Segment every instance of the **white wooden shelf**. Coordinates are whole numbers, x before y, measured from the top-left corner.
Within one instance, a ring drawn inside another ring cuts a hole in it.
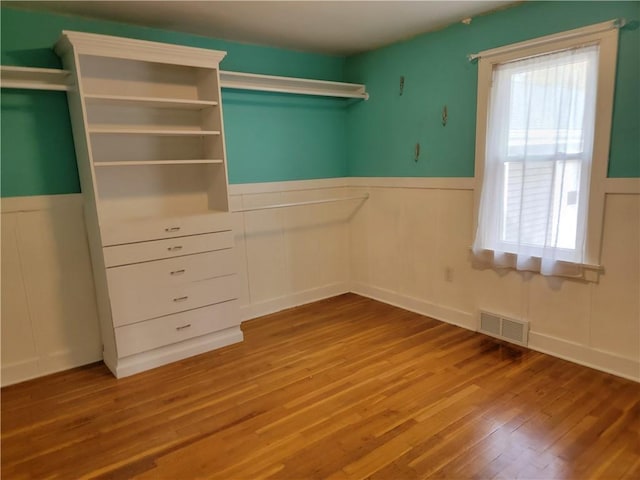
[[[111,134],[142,135],[165,136],[207,136],[220,135],[221,131],[197,130],[179,130],[157,129],[143,129],[124,127],[89,127],[89,134]]]
[[[218,159],[187,159],[185,160],[153,160],[131,161],[104,161],[94,162],[93,165],[97,167],[108,167],[131,166],[158,165],[178,165],[201,164],[222,164],[224,160]]]
[[[145,107],[166,108],[170,108],[193,109],[198,110],[219,105],[217,101],[194,100],[186,99],[130,96],[95,94],[87,94],[83,97],[88,100],[91,104],[110,105],[128,105]]]
[[[360,99],[368,100],[369,96],[365,85],[340,82],[318,80],[227,71],[220,71],[220,82],[222,88],[273,92]],[[69,72],[65,70],[2,66],[2,88],[22,88],[66,91],[72,88],[68,85],[69,77]],[[85,97],[93,101],[116,102],[138,102],[157,107],[173,105],[182,108],[205,108],[216,104],[216,102],[194,101],[175,99],[165,99],[92,94]]]
[[[0,84],[2,88],[12,88],[31,89],[61,91],[67,91],[71,88],[68,83],[70,72],[66,70],[43,68],[20,67],[10,66],[0,66],[0,76],[1,80]]]
[[[300,94],[362,99],[367,100],[369,97],[365,85],[339,82],[315,80],[298,78],[225,71],[220,71],[221,87],[226,88]]]
[[[161,221],[165,221],[172,223],[188,218],[201,217],[204,215],[225,215],[230,213],[224,210],[211,209],[204,207],[206,208],[192,210],[187,213],[176,213],[149,215],[143,215],[114,219],[106,219],[100,222],[100,227],[113,228],[125,227],[138,222]]]

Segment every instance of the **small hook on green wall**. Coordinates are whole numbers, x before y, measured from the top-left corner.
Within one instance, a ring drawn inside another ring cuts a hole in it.
[[[442,113],[442,125],[445,126],[447,125],[448,117],[448,110],[446,104],[443,108]]]

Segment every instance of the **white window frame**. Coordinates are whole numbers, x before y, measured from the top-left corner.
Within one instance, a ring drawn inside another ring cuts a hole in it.
[[[477,229],[478,216],[484,173],[488,111],[494,66],[499,64],[561,50],[590,45],[599,45],[599,60],[598,64],[594,139],[588,207],[588,220],[583,268],[585,280],[597,282],[603,268],[600,263],[605,201],[605,193],[609,156],[617,57],[619,21],[614,20],[593,25],[481,52],[472,58],[478,58],[478,78],[475,162],[474,217],[474,233]]]

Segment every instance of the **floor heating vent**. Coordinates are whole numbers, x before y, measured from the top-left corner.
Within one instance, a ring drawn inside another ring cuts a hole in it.
[[[493,313],[480,311],[480,332],[494,337],[520,345],[527,346],[528,338],[529,322],[503,317]]]

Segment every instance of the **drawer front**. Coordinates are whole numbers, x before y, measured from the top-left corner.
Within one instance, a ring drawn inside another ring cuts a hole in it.
[[[111,267],[180,256],[229,248],[233,246],[233,235],[231,231],[198,235],[146,242],[107,247],[103,248],[106,267]]]
[[[113,322],[116,327],[196,308],[238,298],[239,289],[237,275],[232,275],[188,283],[157,285],[153,288],[145,287],[118,290],[117,294],[110,293]]]
[[[184,312],[116,328],[115,332],[118,354],[119,358],[146,351],[231,327],[240,325],[237,300],[234,300]]]
[[[233,274],[237,272],[235,254],[233,248],[172,258],[117,267],[107,269],[107,276],[110,294],[114,297],[125,295],[127,291],[135,290],[139,292],[145,289],[155,290],[157,286],[167,284],[175,285],[203,280]]]
[[[227,211],[214,213],[148,220],[140,220],[115,224],[101,225],[102,246],[117,245],[151,240],[162,239],[205,233],[229,231],[232,225],[231,216]]]

